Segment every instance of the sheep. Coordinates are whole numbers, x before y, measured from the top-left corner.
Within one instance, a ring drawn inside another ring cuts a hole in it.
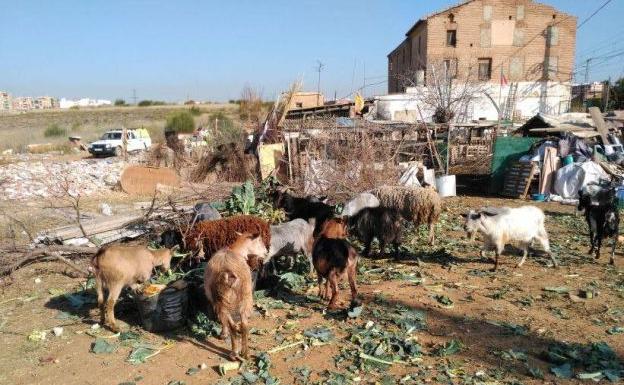
[[[317,273],[319,289],[319,296],[323,299],[330,299],[328,309],[335,309],[336,307],[338,292],[338,283],[346,275],[350,284],[352,302],[356,301],[358,293],[356,283],[356,279],[358,255],[354,248],[343,238],[328,238],[326,232],[334,227],[344,226],[343,222],[331,221],[328,226],[325,226],[314,243],[312,255],[314,267]],[[332,291],[331,297],[329,297],[330,286]],[[325,285],[323,285],[323,279],[325,279]]]
[[[310,262],[310,268],[312,272],[312,255],[313,233],[315,226],[315,219],[313,218],[308,221],[299,218],[277,225],[270,226],[271,234],[271,242],[268,255],[268,261],[273,262],[275,257],[286,255],[293,255],[298,253],[302,253],[307,257]]]
[[[344,206],[341,215],[346,216],[353,216],[357,214],[361,209],[369,207],[379,207],[380,203],[379,199],[374,195],[368,192],[364,192],[359,194],[355,197],[347,202]]]
[[[380,244],[380,254],[384,253],[386,244],[393,243],[395,250],[395,259],[399,254],[399,246],[401,242],[402,234],[401,218],[399,214],[396,210],[384,207],[368,207],[360,209],[354,216],[348,217],[348,225],[350,234],[355,235],[365,246],[363,255],[367,257],[369,256],[372,239],[377,238]]]
[[[588,253],[591,255],[595,250],[595,258],[599,260],[600,254],[600,250],[603,238],[613,238],[613,242],[610,259],[610,264],[614,266],[615,262],[614,254],[616,246],[618,242],[619,228],[619,211],[616,204],[615,188],[611,187],[607,187],[595,189],[593,185],[586,188],[579,191],[579,199],[578,210],[584,210],[585,217],[589,228],[589,234],[591,247]]]
[[[193,212],[194,210],[194,218],[193,220],[195,223],[212,220],[221,219],[221,214],[217,210],[212,207],[210,203],[197,203],[194,207]]]
[[[319,201],[311,201],[305,198],[296,197],[283,190],[278,189],[273,194],[273,204],[275,208],[280,208],[284,210],[289,220],[300,218],[306,220],[313,218],[316,220],[314,235],[318,234],[322,225],[327,219],[332,217],[335,211],[335,207]]]
[[[271,237],[271,233],[269,224],[260,218],[248,215],[239,215],[221,219],[201,222],[194,225],[186,236],[185,243],[188,249],[203,254],[208,258],[219,250],[232,244],[236,241],[237,237],[236,232],[259,233],[266,247],[270,247]]]
[[[114,315],[114,306],[123,288],[129,286],[136,290],[139,284],[151,279],[152,270],[157,266],[163,271],[169,271],[173,249],[162,248],[164,249],[151,250],[144,246],[129,246],[115,245],[99,249],[91,261],[91,268],[95,276],[95,286],[97,294],[97,299],[101,322],[111,330],[115,332],[119,331]],[[104,303],[104,288],[109,292]]]
[[[435,225],[442,210],[442,201],[440,197],[434,189],[430,187],[383,186],[382,186],[371,191],[379,200],[381,206],[397,210],[406,220],[413,221],[414,225],[417,226],[427,223],[429,230],[428,240],[430,245],[434,245],[435,241]]]
[[[499,257],[504,249],[505,245],[513,241],[518,242],[523,251],[523,255],[516,267],[521,267],[526,259],[529,247],[534,240],[538,241],[544,250],[550,257],[554,266],[558,266],[557,260],[550,251],[548,236],[544,224],[545,218],[544,214],[539,208],[532,206],[523,206],[518,208],[510,208],[506,207],[488,211],[476,211],[472,210],[467,214],[461,214],[465,219],[464,227],[469,237],[478,232],[484,236],[484,246],[480,253],[483,258],[486,252],[494,247],[496,254],[495,264],[492,271],[497,271]]]
[[[240,337],[242,348],[240,353],[243,358],[248,358],[249,352],[248,345],[249,319],[253,310],[253,295],[251,271],[249,265],[249,256],[257,256],[261,260],[266,259],[267,249],[259,233],[251,234],[247,233],[243,234],[235,233],[238,237],[233,244],[216,252],[207,263],[204,276],[205,294],[222,326],[221,339],[231,338],[231,349],[230,358],[235,361],[238,357],[238,338]],[[240,318],[240,323],[235,323],[234,318]]]

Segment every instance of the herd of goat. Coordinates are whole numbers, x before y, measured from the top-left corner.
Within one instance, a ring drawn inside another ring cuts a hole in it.
[[[337,208],[314,196],[298,197],[281,187],[274,189],[272,196],[274,207],[283,209],[289,221],[281,224],[271,225],[256,216],[242,215],[221,218],[219,213],[207,204],[197,204],[192,227],[184,233],[171,229],[161,235],[162,250],[151,250],[143,246],[110,246],[99,250],[92,262],[102,323],[112,330],[118,331],[113,309],[123,287],[131,287],[150,279],[153,267],[169,270],[173,248],[182,247],[198,258],[207,259],[204,278],[205,294],[222,326],[222,338],[230,337],[232,345],[231,358],[236,359],[239,355],[247,357],[248,320],[253,308],[253,287],[252,272],[256,270],[265,275],[277,256],[303,254],[309,259],[311,269],[317,273],[320,297],[329,301],[328,309],[337,308],[338,283],[346,277],[350,286],[352,303],[357,300],[356,272],[359,255],[347,239],[348,234],[364,244],[363,256],[369,256],[373,239],[378,239],[380,252],[384,255],[386,246],[392,244],[397,258],[402,236],[403,220],[412,222],[416,226],[427,225],[429,244],[435,244],[435,225],[442,211],[442,200],[433,187],[382,186],[371,191],[362,193],[344,204],[341,216],[334,215]],[[499,257],[507,244],[514,243],[521,247],[523,254],[518,267],[525,262],[530,245],[535,241],[549,255],[555,267],[559,264],[551,253],[542,210],[534,206],[483,208],[464,214],[464,228],[471,239],[478,232],[484,241],[481,256],[492,249],[496,255],[493,270],[497,270]],[[579,191],[579,208],[584,210],[590,232],[591,251],[598,259],[602,239],[613,237],[612,262],[618,235],[619,218],[614,185],[595,185]],[[104,301],[104,290],[109,293]]]

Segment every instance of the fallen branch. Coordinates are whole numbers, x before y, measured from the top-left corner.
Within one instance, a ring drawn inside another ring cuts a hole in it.
[[[289,344],[279,346],[274,348],[267,351],[268,354],[271,354],[297,346],[302,344],[306,341],[303,340]]]
[[[97,248],[77,246],[70,246],[54,245],[35,249],[25,252],[22,257],[15,262],[8,266],[0,269],[0,276],[4,276],[12,274],[15,271],[20,268],[33,263],[42,262],[53,260],[57,260],[64,263],[82,273],[89,274],[85,270],[79,267],[68,259],[62,256],[61,253],[84,255],[88,256],[93,255],[97,252]]]

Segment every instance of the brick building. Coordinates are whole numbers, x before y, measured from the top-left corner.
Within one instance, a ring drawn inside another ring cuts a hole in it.
[[[12,109],[18,111],[27,111],[33,109],[33,98],[31,97],[14,97],[12,100]]]
[[[33,108],[36,109],[52,109],[59,108],[59,103],[58,99],[48,96],[41,96],[43,97],[38,97],[33,100]]]
[[[429,72],[434,68],[442,68],[458,79],[468,78],[495,83],[501,82],[501,71],[508,82],[536,82],[545,81],[564,83],[571,82],[573,70],[577,19],[550,6],[529,0],[469,0],[435,13],[417,21],[406,33],[406,39],[388,55],[388,93],[403,93],[406,87],[425,83]]]

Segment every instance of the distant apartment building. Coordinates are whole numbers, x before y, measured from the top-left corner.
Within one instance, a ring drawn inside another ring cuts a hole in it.
[[[43,97],[38,97],[33,100],[33,108],[36,109],[50,109],[59,108],[59,104],[58,99],[48,96],[41,96]]]
[[[497,83],[501,81],[501,74],[509,82],[530,81],[548,81],[569,82],[572,78],[576,37],[576,17],[560,11],[551,6],[528,0],[468,0],[420,19],[409,29],[404,40],[388,56],[388,93],[402,92],[410,85],[422,84],[435,66],[441,67],[453,76],[461,79],[470,76],[477,80]]]
[[[12,101],[11,96],[8,92],[0,91],[0,112],[4,112],[11,111],[12,109]]]
[[[25,111],[32,110],[34,107],[33,97],[13,97],[12,102],[12,109],[16,111]]]

